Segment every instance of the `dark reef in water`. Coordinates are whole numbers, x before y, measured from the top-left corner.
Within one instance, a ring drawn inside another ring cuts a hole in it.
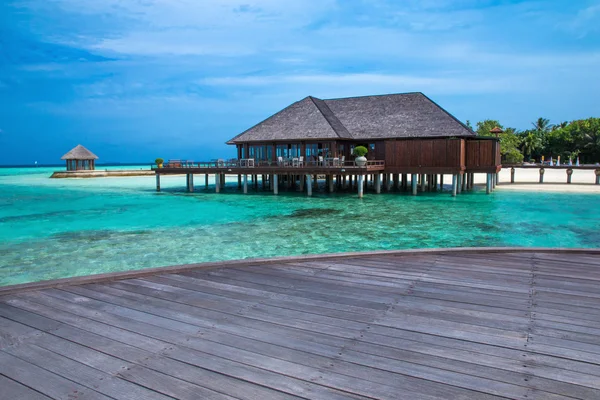
[[[290,217],[297,218],[315,218],[330,215],[341,214],[342,210],[330,208],[308,208],[306,209],[300,209],[296,210],[290,214]]]
[[[108,230],[83,230],[85,231],[62,232],[52,235],[52,238],[59,241],[69,242],[78,241],[86,243],[91,243],[103,240],[115,239],[118,240],[124,240],[137,237],[139,235],[148,235],[153,232],[150,230],[122,231]]]

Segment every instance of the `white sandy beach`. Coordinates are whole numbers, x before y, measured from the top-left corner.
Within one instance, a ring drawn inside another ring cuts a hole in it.
[[[588,193],[600,193],[600,185],[595,185],[595,174],[594,170],[573,170],[572,181],[571,185],[566,183],[567,180],[566,169],[545,169],[544,180],[543,184],[539,184],[539,169],[535,168],[515,168],[515,184],[510,184],[510,168],[503,168],[500,173],[499,180],[496,190],[522,190],[544,192],[565,192]],[[485,184],[486,174],[475,174],[475,184]],[[451,183],[451,176],[444,177],[444,179]]]

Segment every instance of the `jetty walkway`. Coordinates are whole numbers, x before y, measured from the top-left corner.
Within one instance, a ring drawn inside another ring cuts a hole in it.
[[[600,250],[486,249],[381,252],[215,263],[133,271],[0,288],[0,399],[7,399],[365,399],[600,399]]]

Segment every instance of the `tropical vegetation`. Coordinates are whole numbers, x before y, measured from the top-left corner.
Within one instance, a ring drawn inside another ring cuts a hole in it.
[[[510,127],[505,127],[497,120],[486,120],[478,122],[474,129],[467,120],[467,126],[473,129],[480,136],[496,136],[489,132],[496,127],[501,128],[504,132],[499,134],[502,158],[502,162],[507,164],[518,163],[525,161],[540,162],[543,156],[547,161],[551,158],[555,159],[560,156],[563,162],[579,157],[581,163],[594,164],[600,162],[600,118],[591,118],[553,124],[547,118],[539,118],[531,124],[532,128],[521,131]]]

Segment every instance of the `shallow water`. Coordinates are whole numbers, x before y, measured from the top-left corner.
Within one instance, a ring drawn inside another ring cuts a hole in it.
[[[54,168],[0,169],[0,286],[47,279],[188,263],[234,259],[350,251],[473,246],[600,247],[600,208],[597,195],[498,191],[489,196],[482,192],[468,193],[453,198],[447,193],[420,194],[415,197],[401,193],[375,195],[368,192],[361,201],[353,193],[327,194],[322,190],[309,199],[301,193],[280,191],[278,197],[266,192],[240,194],[232,177],[224,194],[214,194],[214,187],[204,191],[204,177],[196,176],[196,193],[184,193],[185,177],[161,177],[162,193],[154,192],[154,177],[74,179],[47,179]]]

